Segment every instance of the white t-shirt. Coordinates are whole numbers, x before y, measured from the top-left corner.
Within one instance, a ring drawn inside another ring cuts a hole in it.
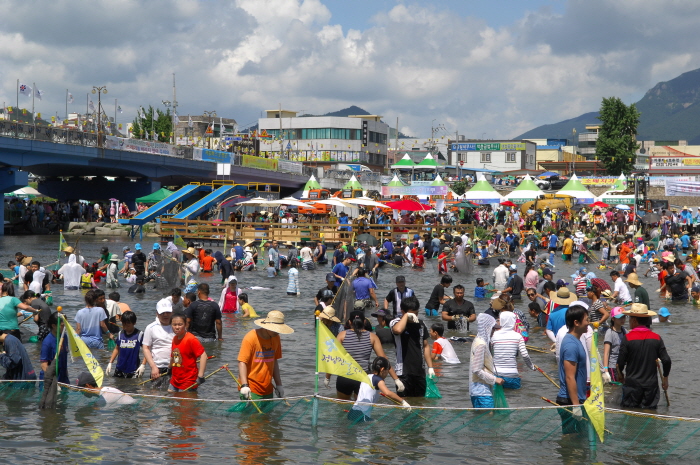
[[[100,391],[100,396],[104,399],[106,403],[106,407],[110,407],[122,405],[127,405],[132,404],[136,401],[132,397],[117,389],[112,387],[103,387]]]
[[[438,353],[443,361],[450,364],[457,364],[461,363],[454,350],[450,342],[445,338],[439,338],[433,342],[433,348],[432,350],[433,354]]]
[[[62,266],[58,271],[59,275],[63,275],[64,281],[64,288],[71,287],[80,287],[80,282],[82,274],[85,272],[85,269],[73,260],[72,262]]]
[[[313,261],[312,255],[312,251],[307,245],[300,250],[300,254],[302,258],[302,262],[308,262]]]
[[[632,300],[629,290],[623,281],[622,277],[618,277],[614,284],[614,292],[618,292],[618,298],[623,302],[628,302]]]
[[[157,319],[147,326],[144,332],[143,340],[142,344],[150,348],[153,360],[157,367],[162,368],[169,367],[172,347],[172,342],[174,335],[171,325],[163,326]]]
[[[509,272],[508,268],[503,265],[498,265],[500,266],[496,267],[493,273],[494,283],[494,288],[501,291],[505,289],[509,276]]]

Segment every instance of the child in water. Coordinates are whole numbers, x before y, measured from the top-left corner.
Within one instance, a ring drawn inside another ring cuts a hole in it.
[[[181,392],[189,389],[196,390],[198,386],[204,383],[204,374],[206,370],[207,360],[208,357],[200,341],[186,329],[186,316],[181,313],[177,313],[172,316],[171,323],[174,334],[172,342],[171,359],[170,363],[171,373],[170,385],[167,390],[170,392]],[[199,358],[199,364],[197,364],[197,358]]]
[[[242,316],[245,317],[257,318],[259,316],[255,311],[253,307],[248,303],[248,297],[247,293],[242,293],[237,297],[241,302],[241,308]]]
[[[362,421],[366,422],[373,421],[369,416],[372,410],[372,404],[377,402],[380,393],[386,397],[390,398],[399,403],[410,412],[411,407],[408,403],[396,394],[388,389],[384,381],[388,374],[391,367],[389,361],[384,357],[376,357],[372,364],[372,374],[370,378],[372,382],[372,386],[361,382],[356,402],[348,413],[348,419],[354,422],[358,422]]]
[[[477,278],[476,282],[476,286],[474,290],[474,297],[477,298],[486,298],[487,296],[487,290],[485,286],[489,283],[484,283],[484,282],[483,278]]]
[[[273,261],[270,261],[268,265],[267,272],[267,276],[268,278],[272,278],[277,276],[277,272],[275,268],[274,263]]]

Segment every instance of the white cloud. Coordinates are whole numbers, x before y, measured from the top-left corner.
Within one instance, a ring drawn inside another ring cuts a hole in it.
[[[246,124],[255,122],[261,110],[281,106],[318,114],[354,105],[384,116],[391,126],[399,116],[401,127],[414,136],[427,137],[433,119],[470,137],[511,137],[541,124],[555,122],[597,109],[602,97],[616,95],[632,103],[659,80],[667,80],[700,65],[697,25],[700,18],[700,3],[689,0],[660,4],[653,0],[569,0],[561,15],[546,9],[523,13],[522,19],[507,27],[494,28],[478,17],[463,17],[426,2],[402,3],[373,15],[370,28],[349,31],[333,17],[321,0],[221,0],[207,1],[185,0],[100,0],[75,6],[74,1],[58,0],[37,5],[0,0],[0,17],[4,18],[0,39],[5,46],[0,50],[0,97],[9,104],[15,101],[15,81],[35,82],[47,93],[38,111],[63,114],[66,87],[77,97],[73,111],[83,108],[81,96],[94,86],[108,84],[110,98],[118,98],[126,113],[119,118],[131,119],[137,105],[156,105],[171,97],[172,72],[177,73],[180,114],[213,110]]]

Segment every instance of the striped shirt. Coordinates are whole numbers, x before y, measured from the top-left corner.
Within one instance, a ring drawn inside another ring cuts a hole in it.
[[[534,366],[528,354],[523,337],[517,332],[510,330],[498,330],[493,334],[491,342],[493,353],[493,361],[495,368],[495,375],[501,377],[519,377],[518,369],[516,359],[519,352],[528,367],[534,371]]]
[[[359,340],[354,331],[350,330],[345,331],[345,336],[343,340],[343,346],[350,356],[363,368],[369,372],[370,364],[370,357],[373,349],[369,331],[361,331]]]

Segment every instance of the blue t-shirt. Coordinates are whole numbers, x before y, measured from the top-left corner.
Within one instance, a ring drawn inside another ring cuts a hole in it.
[[[332,272],[337,275],[343,277],[347,275],[348,271],[348,267],[347,267],[342,263],[338,263],[333,267]],[[336,277],[336,285],[339,286],[342,284],[342,280]]]
[[[102,336],[102,330],[100,322],[107,319],[104,309],[100,307],[94,307],[90,308],[86,307],[78,311],[75,317],[75,321],[80,324],[81,328],[79,335],[89,348],[103,349],[104,347]]]
[[[134,373],[137,369],[140,363],[140,349],[142,344],[143,334],[140,330],[136,329],[131,335],[127,335],[123,330],[118,333],[115,343],[119,349],[119,353],[116,368],[126,374]]]
[[[480,254],[483,259],[489,258],[488,257],[488,253],[489,255],[488,249],[484,248],[483,247],[480,251]]]
[[[243,260],[245,257],[245,253],[243,247],[239,245],[235,246],[234,247],[235,255],[236,255],[235,259],[238,260]]]
[[[476,286],[474,290],[474,297],[479,298],[485,298],[486,296],[486,288],[484,287]]]
[[[53,333],[49,333],[42,342],[40,357],[41,361],[50,363],[55,358],[57,349],[57,339]],[[67,368],[67,355],[68,341],[65,335],[58,361],[59,365],[58,377],[58,381],[66,384],[70,384]],[[44,379],[43,370],[40,375],[40,379]]]
[[[559,306],[550,314],[546,329],[550,330],[556,335],[560,328],[566,325],[565,319],[568,306]]]
[[[552,248],[556,248],[557,246],[558,241],[558,237],[554,234],[552,234],[549,239],[549,247]]]
[[[365,277],[359,277],[353,281],[353,287],[355,291],[355,296],[357,300],[367,299],[371,298],[370,289],[376,289],[377,287],[375,283],[372,280]]]
[[[575,405],[580,400],[586,400],[586,395],[587,373],[586,353],[580,340],[571,334],[566,334],[562,341],[560,349],[559,376],[561,386],[558,397],[569,398],[566,382],[566,377],[564,369],[564,361],[570,361],[577,364],[576,369],[575,378],[577,386],[577,391],[578,399],[570,399]]]
[[[387,251],[390,256],[394,254],[393,253],[394,247],[392,242],[390,241],[385,241],[383,245],[387,250]]]
[[[685,234],[680,237],[680,238],[682,245],[683,248],[688,248],[690,244],[690,239],[688,235]]]
[[[267,270],[267,276],[268,278],[275,277],[276,275],[276,271],[275,267],[268,267]]]

